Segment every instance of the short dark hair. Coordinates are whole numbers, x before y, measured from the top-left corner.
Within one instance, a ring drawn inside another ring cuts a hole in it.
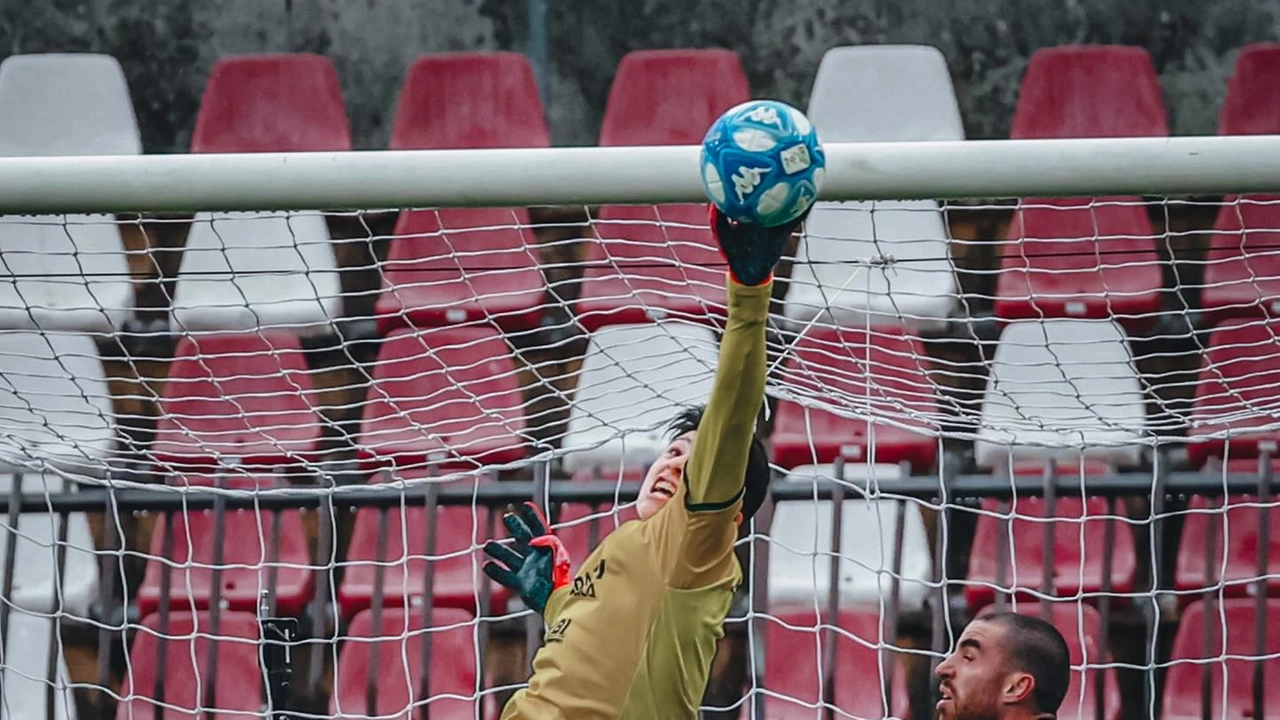
[[[769,492],[772,474],[766,451],[759,437],[753,434],[752,441],[749,449],[744,484],[744,491],[741,511],[745,521],[751,519],[762,505]],[[670,436],[673,439],[698,428],[705,412],[705,406],[700,405],[689,407],[679,413],[669,424]]]
[[[1005,630],[1002,648],[1008,669],[1031,674],[1035,679],[1033,697],[1038,713],[1056,713],[1065,699],[1070,680],[1070,661],[1068,645],[1059,630],[1049,622],[1034,616],[1006,611],[990,611],[979,615],[978,620],[999,625]]]

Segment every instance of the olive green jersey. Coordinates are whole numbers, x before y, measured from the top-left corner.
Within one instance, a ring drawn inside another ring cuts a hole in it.
[[[765,329],[772,283],[746,288],[729,280],[729,319],[721,345],[715,383],[678,493],[648,520],[633,520],[616,529],[584,562],[570,585],[553,592],[545,610],[545,645],[536,655],[528,688],[518,692],[504,709],[503,720],[558,718],[569,720],[636,718],[674,720],[695,719],[726,615],[742,574],[733,552],[749,449],[764,394],[766,356]]]

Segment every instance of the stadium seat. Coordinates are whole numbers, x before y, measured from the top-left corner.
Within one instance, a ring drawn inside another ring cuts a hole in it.
[[[1031,318],[1114,318],[1133,326],[1149,323],[1160,309],[1163,274],[1146,208],[1138,197],[1106,197],[1090,199],[1024,199],[1013,213],[997,281],[996,315],[1005,320]],[[1143,48],[1114,46],[1068,46],[1038,50],[1032,57],[1021,85],[1011,135],[1013,139],[1093,138],[1166,136],[1168,132],[1161,93],[1150,57]]]
[[[1057,459],[1069,468],[1082,458],[1126,467],[1140,462],[1147,435],[1144,396],[1124,329],[1113,321],[1053,319],[1010,322],[1003,330],[991,362],[975,447],[975,460],[981,468],[1004,468],[1011,462]]]
[[[483,701],[478,700],[479,682],[476,661],[479,652],[475,639],[475,622],[469,614],[457,610],[434,609],[428,627],[420,609],[385,608],[379,626],[375,626],[372,610],[362,611],[351,623],[337,659],[335,689],[331,696],[330,713],[336,717],[377,717],[392,720],[408,720],[428,716],[433,720],[460,720],[492,716],[490,696]],[[424,641],[430,639],[430,672],[424,673]],[[370,708],[368,703],[371,677],[376,707]],[[368,672],[371,662],[374,668],[372,677]],[[423,692],[423,680],[429,683]]]
[[[1255,496],[1240,495],[1227,498],[1207,498],[1198,496],[1191,499],[1183,523],[1175,575],[1175,589],[1189,594],[1179,596],[1185,603],[1197,599],[1196,591],[1210,590],[1228,597],[1256,594],[1255,580],[1265,580],[1268,594],[1276,594],[1280,589],[1280,506],[1274,498],[1261,504]],[[1268,563],[1264,575],[1258,575],[1258,559],[1264,541],[1268,548]],[[1268,514],[1270,532],[1265,539],[1260,532],[1260,515],[1263,511]],[[1213,555],[1207,559],[1212,531]],[[1212,578],[1207,570],[1206,560],[1212,563]]]
[[[546,291],[528,212],[525,208],[443,208],[401,213],[383,270],[384,288],[376,307],[381,335],[403,325],[422,327],[488,320],[511,333],[538,327]],[[401,95],[389,145],[392,150],[483,148],[548,147],[550,140],[536,84],[527,59],[516,52],[424,54],[410,67]]]
[[[719,346],[710,328],[680,321],[600,328],[591,335],[578,380],[563,446],[567,453],[563,458],[564,469],[571,474],[600,467],[647,468],[665,449],[668,443],[667,424],[685,407],[707,401],[711,392]]]
[[[340,313],[341,300],[339,275],[326,221],[322,215],[310,211],[300,212],[198,214],[193,222],[180,265],[172,307],[174,328],[182,332],[241,332],[260,328],[285,330],[299,334],[324,332]]]
[[[1106,629],[1102,625],[1102,619],[1096,607],[1070,602],[1052,602],[1048,620],[1059,630],[1068,646],[1072,670],[1070,682],[1064,701],[1054,717],[1060,720],[1119,720],[1121,708],[1121,698],[1115,671],[1110,669],[1104,670],[1105,675],[1103,693],[1103,715],[1100,719],[1096,713],[1096,697],[1098,674],[1097,665],[1113,662],[1111,657],[1101,657],[1099,652]],[[1042,606],[1037,602],[1019,602],[1014,610],[1020,614],[1042,618]]]
[[[902,202],[817,202],[807,221],[789,285],[785,314],[794,323],[801,326],[819,316],[838,325],[854,326],[905,322],[918,327],[937,327],[953,312],[959,292],[951,258],[946,223],[935,201]],[[869,45],[832,48],[826,52],[815,76],[807,113],[823,142],[963,141],[964,131],[945,58],[936,48],[924,46]],[[867,263],[881,256],[891,256],[897,262],[875,267]]]
[[[479,549],[488,539],[502,533],[500,521],[495,517],[491,521],[485,508],[465,506],[438,506],[437,511],[436,542],[430,563],[433,567],[432,602],[437,607],[454,608],[477,614],[505,611],[507,594],[501,586],[491,583],[491,608],[479,607],[479,587],[488,581],[480,569],[487,557]],[[394,507],[386,512],[386,546],[380,563],[384,564],[382,587],[383,605],[387,607],[420,606],[425,590],[425,574],[428,565],[426,507]],[[344,563],[343,576],[336,596],[344,617],[350,618],[373,605],[376,588],[375,564],[379,563],[378,536],[383,517],[377,508],[360,508],[357,513]],[[399,480],[420,480],[431,476],[424,467],[396,472]],[[386,483],[389,479],[385,474],[374,474],[369,483]],[[454,487],[466,480],[449,482]]]
[[[185,511],[173,514],[171,539],[166,540],[165,519],[158,520],[152,535],[144,577],[135,599],[142,616],[158,611],[163,598],[164,566],[168,565],[168,605],[176,610],[207,610],[215,598],[229,609],[252,613],[258,609],[261,590],[271,590],[278,613],[299,617],[312,596],[315,575],[302,516],[298,509],[279,512],[279,545],[275,545],[276,513],[234,509],[224,512],[222,534],[217,533],[215,511]],[[276,477],[229,473],[225,477],[226,488],[244,491],[264,490],[284,486]],[[214,475],[182,475],[181,482],[188,487],[211,487],[217,483]],[[214,567],[220,568],[219,587],[214,587]],[[215,565],[215,554],[221,545],[221,561]]]
[[[672,318],[699,321],[725,312],[725,264],[709,232],[707,206],[706,205],[603,206],[595,216],[595,238],[589,243],[577,311],[580,322],[589,332],[608,324],[630,324]],[[737,56],[728,50],[650,50],[628,53],[619,64],[607,104],[598,144],[605,146],[700,145],[707,129],[725,110],[749,99],[750,91]]]
[[[522,395],[512,360],[512,349],[494,328],[473,326],[430,330],[399,329],[384,340],[372,373],[372,381],[362,413],[363,420],[358,453],[368,469],[394,464],[400,468],[434,462],[440,467],[476,467],[520,461],[526,454],[525,420]]]
[[[126,252],[113,215],[0,216],[0,254],[5,259],[0,274],[0,328],[107,333],[120,327],[134,309],[134,293]],[[0,63],[0,156],[136,155],[141,152],[140,136],[124,74],[118,62],[110,56],[87,54],[12,55]]]
[[[1137,570],[1136,552],[1130,525],[1121,518],[1108,520],[1106,501],[1101,498],[1060,497],[1055,502],[1052,524],[1054,533],[1053,590],[1057,596],[1070,597],[1082,593],[1096,593],[1102,591],[1104,555],[1111,555],[1110,592],[1127,592],[1133,589]],[[1020,497],[1007,510],[995,499],[984,500],[974,533],[965,597],[970,608],[976,610],[994,602],[1002,543],[1007,563],[1000,588],[1013,588],[1018,596],[1025,597],[1041,590],[1044,571],[1045,502],[1042,498]],[[1107,522],[1114,522],[1111,546],[1104,543]],[[1012,515],[1008,526],[1003,526],[999,514]]]
[[[878,607],[882,597],[888,604],[895,553],[901,553],[899,604],[904,609],[920,609],[928,592],[932,574],[932,551],[919,508],[913,500],[905,502],[902,545],[896,545],[898,501],[886,499],[865,501],[856,491],[850,491],[842,507],[842,528],[839,550],[841,561],[839,582],[842,607]],[[786,606],[814,601],[824,602],[830,586],[832,500],[777,502],[770,527],[768,595],[770,603]],[[848,465],[844,469],[843,478],[848,481],[873,481],[902,479],[902,468],[897,465]],[[830,483],[835,476],[835,468],[829,465],[796,467],[787,476],[787,481],[811,487],[820,481]]]
[[[4,557],[8,542],[17,539],[12,592],[5,600],[15,607],[42,613],[64,613],[84,618],[96,596],[98,587],[98,563],[87,515],[83,513],[71,513],[64,517],[54,514],[24,512],[19,516],[17,529],[8,526],[7,519],[0,521],[0,558]],[[69,483],[56,473],[26,473],[22,479],[22,495],[42,498],[67,491]],[[8,497],[13,491],[15,475],[0,473],[0,496]],[[59,541],[60,524],[67,523],[65,540]],[[60,568],[57,559],[60,545],[64,556]],[[4,567],[0,562],[0,583],[4,582]]]
[[[323,56],[304,53],[280,54],[265,53],[227,56],[219,59],[212,68],[202,96],[191,145],[193,153],[213,153],[347,151],[351,149],[350,131],[337,74],[329,60]]]
[[[1276,703],[1276,689],[1280,684],[1280,599],[1267,599],[1265,617],[1258,619],[1254,599],[1236,598],[1214,603],[1212,609],[1206,608],[1204,601],[1195,602],[1184,611],[1174,639],[1165,682],[1162,715],[1163,720],[1198,720],[1202,719],[1202,673],[1207,673],[1211,685],[1209,706],[1211,719],[1254,718],[1252,705],[1255,666],[1260,661],[1264,666],[1267,707],[1266,717],[1271,717]],[[1256,623],[1260,621],[1265,625],[1265,656],[1259,656],[1255,647]],[[1206,629],[1211,635],[1209,646],[1205,646]]]
[[[814,326],[792,347],[781,377],[797,397],[778,400],[773,436],[773,460],[784,468],[832,462],[838,457],[857,462],[888,463],[908,462],[918,471],[927,471],[935,465],[939,441],[931,435],[938,416],[935,382],[930,378],[930,362],[920,339],[899,327],[887,326],[869,331],[864,328],[827,328]],[[859,417],[848,417],[830,412],[824,407],[840,408]],[[868,413],[879,422],[867,422]]]
[[[141,720],[155,717],[157,706],[164,705],[163,718],[199,716],[219,720],[260,716],[265,703],[262,690],[263,678],[259,660],[260,630],[254,613],[222,612],[215,631],[209,612],[174,612],[169,615],[167,626],[162,626],[160,615],[150,615],[144,618],[126,655],[125,672],[116,713],[116,720]],[[209,685],[214,666],[217,674],[215,686]],[[158,679],[163,698],[155,697]],[[161,645],[164,649],[164,659],[158,657]]]
[[[3,675],[3,703],[0,707],[0,718],[7,720],[25,720],[29,718],[47,718],[51,720],[75,720],[76,710],[66,658],[62,654],[63,645],[57,634],[57,626],[54,619],[16,610],[9,613],[7,631],[2,639],[4,652]],[[50,678],[49,658],[50,652],[58,652],[54,665],[55,677]],[[52,698],[53,708],[48,707]]]
[[[1217,218],[1205,263],[1201,304],[1210,323],[1234,316],[1280,315],[1280,199],[1280,195],[1226,196]],[[1219,117],[1219,133],[1225,135],[1280,134],[1280,106],[1274,89],[1280,81],[1280,43],[1261,43],[1244,47],[1238,55],[1234,73],[1228,83],[1226,98]]]
[[[173,305],[173,322],[182,331],[232,331],[279,327],[303,334],[325,331],[340,311],[341,291],[335,256],[325,218],[315,211],[259,213],[200,213],[195,216],[182,258]],[[352,148],[347,119],[335,73],[327,58],[305,54],[265,54],[227,57],[215,63],[203,95],[191,146],[192,153],[345,151]]]
[[[0,437],[0,472],[26,472],[46,467],[74,475],[98,477],[106,473],[109,456],[115,449],[115,420],[111,396],[95,343],[86,335],[19,331],[0,331],[0,376],[5,380],[0,386],[0,424],[5,430]]]
[[[773,720],[809,720],[824,716],[821,710],[822,674],[818,671],[824,655],[825,628],[819,622],[812,604],[788,608],[774,608],[762,619],[765,624],[765,716]],[[882,642],[887,646],[898,646],[897,637],[881,637],[878,612],[841,610],[835,636],[834,701],[836,717],[882,718],[888,716],[909,717],[905,670],[900,664],[894,669],[887,707],[882,686],[885,672],[882,662],[900,662],[896,654],[888,650],[881,659],[876,646]]]
[[[303,350],[296,336],[278,331],[186,336],[179,339],[160,401],[156,435],[151,454],[161,464],[181,467],[226,464],[260,467],[294,465],[316,459],[324,423],[315,406],[316,399]]]
[[[1280,319],[1251,321],[1231,321],[1219,326],[1210,334],[1188,429],[1188,457],[1194,465],[1202,466],[1211,458],[1229,457],[1233,459],[1256,458],[1263,446],[1270,447],[1273,458],[1277,455],[1276,446],[1280,439],[1280,409],[1275,402],[1275,389],[1280,380],[1280,369],[1275,360],[1276,348],[1280,338]]]

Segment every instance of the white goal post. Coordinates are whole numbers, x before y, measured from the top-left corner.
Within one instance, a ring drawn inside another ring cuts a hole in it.
[[[0,158],[0,212],[16,213],[330,209],[632,203],[705,202],[698,175],[698,146],[459,150]],[[827,173],[819,199],[842,200],[988,198],[1054,196],[1233,194],[1276,191],[1280,186],[1280,136],[1199,137],[867,143],[826,144]]]

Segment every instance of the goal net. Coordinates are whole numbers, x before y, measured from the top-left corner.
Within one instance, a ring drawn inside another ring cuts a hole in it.
[[[5,518],[0,548],[1,713],[10,718],[233,716],[490,718],[524,682],[545,628],[519,599],[484,578],[482,544],[503,534],[502,511],[527,499],[546,506],[579,571],[596,545],[635,514],[634,497],[649,465],[665,451],[672,417],[708,399],[725,321],[726,271],[699,204],[608,204],[605,189],[576,204],[535,181],[501,209],[343,202],[344,211],[279,211],[290,189],[234,212],[110,214],[5,215],[0,223],[0,440]],[[1106,190],[1168,194],[1052,197],[1051,181],[978,199],[861,201],[839,174],[778,268],[769,327],[768,399],[757,423],[774,471],[773,498],[742,530],[736,553],[744,571],[702,702],[708,718],[932,717],[937,668],[969,620],[995,608],[1050,620],[1071,647],[1071,682],[1059,718],[1228,715],[1280,703],[1264,679],[1280,648],[1273,457],[1280,432],[1280,197],[1204,192],[1206,180],[1150,186],[1139,170],[1130,179],[1092,176]],[[96,212],[139,208],[96,195],[64,201]],[[662,200],[697,200],[684,184]]]

